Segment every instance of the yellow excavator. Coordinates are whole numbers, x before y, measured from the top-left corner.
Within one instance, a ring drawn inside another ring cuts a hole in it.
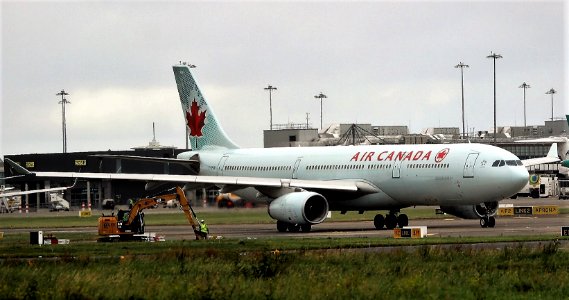
[[[98,227],[99,241],[136,240],[144,238],[144,215],[143,210],[174,199],[178,200],[181,208],[193,229],[197,240],[207,238],[207,233],[201,232],[201,225],[189,203],[182,188],[176,186],[175,191],[171,190],[167,193],[147,198],[143,198],[134,203],[130,210],[119,210],[116,216],[113,214],[109,216],[102,215],[98,220]]]

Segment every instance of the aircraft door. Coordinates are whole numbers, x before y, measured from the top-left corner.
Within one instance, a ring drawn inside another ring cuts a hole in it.
[[[400,178],[401,166],[402,161],[397,161],[395,162],[394,163],[392,173],[392,178]]]
[[[296,161],[293,168],[292,177],[290,178],[294,179],[297,179],[297,173],[300,163],[302,159],[302,157],[299,157]]]
[[[225,154],[220,160],[218,164],[217,173],[218,176],[222,176],[223,174],[226,161],[228,158],[227,154],[226,156]]]
[[[470,153],[467,158],[464,166],[464,170],[463,177],[466,178],[473,178],[474,176],[474,169],[477,158],[479,154],[480,153]]]

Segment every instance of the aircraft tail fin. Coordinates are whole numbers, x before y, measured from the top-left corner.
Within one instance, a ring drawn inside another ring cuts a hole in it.
[[[235,149],[239,147],[226,135],[212,109],[201,92],[190,70],[190,66],[185,64],[181,64],[173,66],[174,73],[178,91],[188,132],[191,148],[197,150],[211,148],[218,148]]]

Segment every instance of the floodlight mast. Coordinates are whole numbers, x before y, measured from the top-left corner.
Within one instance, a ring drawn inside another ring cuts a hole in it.
[[[321,130],[323,129],[322,114],[322,100],[328,97],[320,91],[320,94],[314,96],[314,98],[319,99],[320,99],[320,118],[321,124],[320,128]]]
[[[550,94],[551,96],[551,121],[555,120],[554,119],[554,115],[553,111],[554,113],[553,106],[553,95],[558,92],[552,88],[550,90],[545,93],[546,94]]]
[[[502,58],[504,58],[499,54],[498,54],[491,52],[491,54],[487,56],[487,58],[491,58],[493,59],[494,73],[494,144],[496,144],[497,127],[496,124],[496,60]]]
[[[454,67],[456,68],[460,68],[461,70],[461,83],[462,103],[462,127],[463,139],[466,139],[465,133],[465,122],[464,103],[464,89],[463,70],[464,68],[468,68],[470,66],[465,64],[461,63],[463,62],[458,62],[460,63]]]
[[[526,118],[526,89],[531,88],[531,86],[525,82],[523,82],[522,85],[519,86],[519,88],[523,88],[523,94],[524,112],[524,127],[527,127]]]
[[[62,131],[63,149],[63,153],[67,153],[67,145],[66,126],[66,112],[65,108],[66,104],[70,104],[72,102],[66,101],[68,100],[64,97],[70,94],[66,92],[62,88],[61,92],[60,92],[55,95],[60,96],[61,96],[62,100],[58,102],[62,107]]]
[[[269,95],[270,111],[270,130],[274,129],[273,128],[272,115],[272,92],[273,90],[277,90],[277,87],[275,87],[269,84],[264,90],[268,90],[269,91]]]

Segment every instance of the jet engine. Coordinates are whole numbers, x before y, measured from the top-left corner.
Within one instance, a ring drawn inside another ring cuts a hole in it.
[[[322,222],[326,218],[329,208],[327,200],[320,194],[312,192],[302,191],[304,192],[295,192],[286,194],[273,200],[268,207],[268,212],[271,217],[276,220],[288,223],[301,225],[306,224],[317,224]]]
[[[443,212],[465,219],[479,219],[485,216],[492,216],[496,215],[498,207],[498,202],[485,202],[475,205],[469,205],[447,206],[441,206],[440,208]]]

